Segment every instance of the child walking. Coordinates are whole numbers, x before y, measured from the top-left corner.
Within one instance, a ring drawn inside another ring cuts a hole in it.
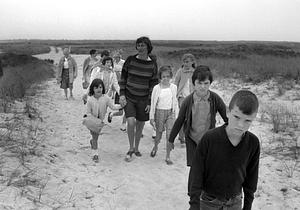
[[[196,67],[196,68],[192,75],[192,83],[194,87],[194,91],[188,96],[184,100],[180,108],[178,116],[175,122],[170,134],[168,146],[172,149],[174,148],[174,141],[179,131],[183,127],[185,135],[186,153],[187,161],[187,165],[189,168],[192,164],[192,162],[197,145],[200,141],[204,133],[210,129],[215,128],[216,120],[216,114],[219,113],[225,123],[229,120],[226,115],[226,105],[218,94],[210,90],[210,86],[213,81],[213,76],[208,66],[201,65]],[[190,183],[188,183],[188,192],[190,189]]]
[[[116,74],[113,70],[114,66],[113,65],[113,61],[111,57],[106,57],[101,61],[102,63],[102,67],[98,66],[92,69],[91,78],[90,80],[92,81],[97,78],[101,79],[103,81],[105,89],[105,94],[112,98],[112,97],[114,90],[118,93],[120,92],[120,88],[118,82]],[[83,97],[84,102],[85,100],[86,102],[88,93]]]
[[[177,72],[175,76],[174,84],[177,86],[177,97],[179,105],[179,108],[181,108],[183,100],[189,95],[193,92],[194,88],[191,81],[192,75],[196,67],[196,60],[193,54],[188,53],[183,55],[182,60],[182,66]],[[184,133],[182,128],[179,133],[179,138],[178,138],[181,144],[185,144],[185,138]]]
[[[175,84],[169,83],[173,75],[172,70],[170,66],[162,66],[159,70],[158,75],[160,82],[159,84],[155,85],[151,96],[150,122],[150,123],[156,131],[156,134],[154,142],[154,146],[150,154],[151,157],[155,157],[158,149],[158,145],[160,142],[164,129],[166,129],[166,157],[165,162],[169,165],[173,164],[170,158],[170,150],[167,145],[168,145],[168,141],[170,133],[174,123],[174,121],[178,114],[179,109],[177,100],[176,96],[177,92],[177,88]]]
[[[258,138],[252,133],[248,131],[249,128],[257,114],[259,103],[255,94],[247,90],[239,90],[233,96],[229,104],[228,123],[205,133],[197,147],[190,172],[190,181],[191,185],[190,198],[190,210],[208,210],[212,209],[245,210],[251,210],[254,194],[257,188],[260,150],[260,143]],[[244,200],[242,196],[242,190],[244,195]]]
[[[104,83],[100,78],[99,80],[98,78],[93,80],[89,88],[89,96],[87,100],[86,120],[91,122],[87,122],[86,125],[91,123],[92,122],[97,122],[96,120],[100,121],[99,125],[100,129],[97,130],[99,131],[95,131],[95,129],[91,130],[91,128],[95,125],[87,126],[89,129],[92,136],[92,138],[90,141],[92,152],[92,157],[93,161],[98,162],[99,162],[99,158],[98,143],[98,139],[101,129],[104,126],[103,121],[105,117],[107,110],[108,106],[110,109],[117,110],[121,108],[121,106],[119,105],[114,105],[112,99],[108,97],[105,93],[106,92]]]

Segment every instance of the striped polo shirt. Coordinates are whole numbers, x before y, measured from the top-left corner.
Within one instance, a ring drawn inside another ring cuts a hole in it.
[[[121,78],[119,82],[120,90],[120,95],[124,95],[128,98],[135,100],[148,100],[150,105],[151,99],[151,95],[153,88],[158,82],[157,65],[156,61],[152,59],[148,60],[144,60],[138,59],[135,54],[134,56],[129,56],[126,60],[124,64],[122,69]]]

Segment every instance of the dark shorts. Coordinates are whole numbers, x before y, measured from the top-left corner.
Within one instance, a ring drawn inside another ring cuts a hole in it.
[[[148,104],[148,100],[134,100],[127,98],[126,99],[127,103],[125,107],[124,108],[126,118],[130,117],[134,117],[139,121],[148,121],[149,119],[149,113],[147,113],[146,114],[145,109]]]
[[[63,69],[62,72],[62,79],[61,83],[60,88],[65,89],[69,88],[73,88],[73,83],[70,83],[69,76],[69,69]]]

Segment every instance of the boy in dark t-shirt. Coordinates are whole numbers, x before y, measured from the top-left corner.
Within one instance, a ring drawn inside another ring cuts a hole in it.
[[[190,210],[208,210],[212,209],[245,210],[250,210],[251,208],[257,186],[260,149],[260,144],[258,138],[248,130],[252,122],[255,118],[258,110],[258,100],[255,94],[247,90],[240,90],[234,94],[229,105],[228,124],[211,130],[205,133],[197,147],[194,158],[192,163],[190,179],[191,184],[190,197]],[[242,189],[244,194],[244,203],[242,209]]]

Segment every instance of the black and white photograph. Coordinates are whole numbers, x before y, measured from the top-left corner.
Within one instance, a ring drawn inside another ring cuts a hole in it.
[[[171,0],[129,1],[119,0],[105,1],[89,0],[83,1],[39,0],[0,0],[0,210],[300,210],[300,0],[212,0],[208,1],[196,0],[177,1]]]

